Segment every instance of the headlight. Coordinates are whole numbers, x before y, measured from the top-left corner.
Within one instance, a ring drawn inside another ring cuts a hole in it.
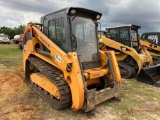
[[[97,14],[96,19],[100,19],[100,17],[102,16],[98,15]]]
[[[74,9],[69,12],[72,14],[76,14],[76,9],[75,11]]]

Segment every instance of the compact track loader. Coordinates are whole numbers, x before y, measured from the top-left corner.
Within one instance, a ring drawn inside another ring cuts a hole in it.
[[[159,64],[160,62],[160,32],[146,32],[148,33],[143,33],[140,38],[140,43],[141,47],[147,49],[147,50],[151,55],[152,56],[154,65]]]
[[[153,67],[153,62],[152,57],[146,49],[140,47],[140,41],[138,33],[138,31],[141,27],[136,25],[130,24],[132,25],[121,26],[109,28],[107,28],[108,31],[102,34],[106,34],[106,37],[105,35],[101,36],[101,39],[99,39],[100,49],[104,51],[110,50],[114,50],[116,54],[116,57],[118,62],[119,68],[120,66],[121,76],[124,78],[130,78],[138,74],[137,79],[139,81],[158,86],[160,85],[160,75],[158,71],[160,68],[158,65],[154,66]]]
[[[81,110],[87,112],[93,109],[95,105],[114,97],[117,98],[119,95],[121,80],[120,72],[118,66],[115,55],[113,51],[108,51],[107,54],[99,50],[98,43],[98,33],[97,28],[98,24],[97,22],[101,17],[102,14],[98,12],[82,8],[76,8],[72,7],[51,13],[46,15],[41,18],[41,24],[37,23],[29,23],[23,35],[24,39],[23,40],[24,47],[23,48],[23,58],[25,74],[26,82],[31,88],[49,103],[56,109],[61,109],[65,108],[71,104],[74,111]]]

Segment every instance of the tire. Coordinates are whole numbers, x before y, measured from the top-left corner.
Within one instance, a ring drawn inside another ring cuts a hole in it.
[[[19,49],[22,49],[22,45],[19,45]]]
[[[18,44],[18,48],[21,49],[22,49],[22,45],[20,41]]]

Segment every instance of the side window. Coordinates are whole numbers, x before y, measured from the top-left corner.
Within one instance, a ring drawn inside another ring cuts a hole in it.
[[[129,29],[127,28],[121,28],[120,31],[120,35],[119,42],[125,45],[130,46],[131,46],[131,43],[129,33]]]
[[[119,30],[117,29],[113,29],[109,30],[109,32],[111,37],[109,37],[113,40],[118,41],[119,35]]]
[[[55,28],[56,30],[55,23],[53,23],[53,24],[49,26],[49,38],[53,40],[56,39],[56,35]],[[51,22],[51,21],[52,20],[48,21]]]
[[[64,22],[64,18],[62,17],[54,19],[48,21],[48,36],[53,42],[59,46],[63,46],[63,44],[66,44],[65,33]]]
[[[158,35],[148,35],[147,40],[149,42],[154,44],[158,44]]]
[[[128,29],[127,28],[123,28],[121,29],[120,30],[120,38],[122,41],[125,40],[129,40],[129,36]]]
[[[143,35],[142,38],[142,40],[147,40],[148,35],[147,37],[147,35]]]

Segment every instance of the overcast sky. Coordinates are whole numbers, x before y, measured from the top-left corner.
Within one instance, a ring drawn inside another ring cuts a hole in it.
[[[26,25],[30,21],[34,22],[38,22],[40,21],[40,17],[48,13],[50,13],[63,8],[70,7],[82,7],[94,10],[103,13],[102,17],[100,21],[103,28],[108,27],[115,26],[119,25],[132,24],[140,25],[142,28],[140,32],[159,31],[160,27],[160,0],[0,0],[0,27],[4,26],[11,27],[17,27],[22,24]]]

